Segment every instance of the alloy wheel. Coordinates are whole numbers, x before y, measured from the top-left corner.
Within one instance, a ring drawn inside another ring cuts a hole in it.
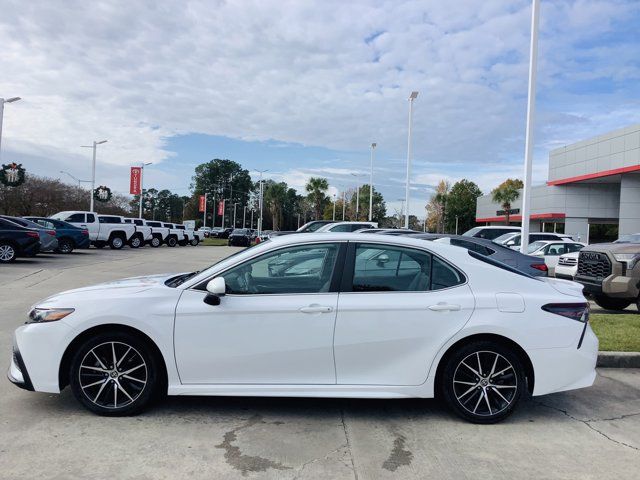
[[[147,384],[149,374],[146,363],[140,353],[134,347],[123,342],[113,341],[99,344],[88,351],[82,360],[78,373],[79,388],[89,401],[100,407],[108,409],[117,409],[126,407],[136,401],[143,392]]]
[[[518,387],[517,375],[513,366],[504,356],[492,351],[478,351],[470,354],[460,361],[453,375],[453,392],[458,403],[470,414],[480,416],[491,416],[501,413],[511,405],[516,398]]]
[[[153,237],[151,241],[151,246],[156,248],[159,247],[161,242],[159,238],[157,237]]]
[[[141,243],[141,241],[139,237],[137,236],[131,240],[131,247],[136,248],[140,247]]]
[[[7,262],[11,261],[15,256],[16,255],[15,250],[11,245],[5,244],[4,245],[0,245],[0,261]]]

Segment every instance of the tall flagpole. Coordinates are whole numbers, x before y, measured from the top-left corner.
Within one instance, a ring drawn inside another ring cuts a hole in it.
[[[538,26],[539,22],[539,0],[532,0],[531,33],[529,77],[526,129],[525,150],[524,183],[522,207],[522,231],[521,244],[520,248],[522,253],[526,253],[529,241],[530,218],[531,186],[534,127],[536,84],[537,61]]]

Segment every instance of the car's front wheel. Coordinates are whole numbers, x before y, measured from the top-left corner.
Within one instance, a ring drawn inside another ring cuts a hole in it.
[[[71,389],[79,402],[93,413],[109,416],[123,416],[137,414],[145,408],[153,398],[159,384],[158,361],[146,343],[128,332],[99,334],[86,340],[76,351],[71,362],[69,376]]]
[[[178,243],[177,239],[174,237],[169,237],[167,241],[167,245],[170,247],[175,247]]]
[[[134,235],[129,242],[129,246],[132,248],[139,248],[143,243],[142,238],[138,235]]]
[[[518,355],[508,346],[488,341],[477,341],[463,346],[453,353],[448,359],[441,377],[441,389],[447,404],[461,417],[474,423],[486,424],[495,423],[502,420],[512,413],[527,387],[524,369]]]
[[[59,240],[58,245],[58,249],[57,249],[60,253],[67,254],[72,253],[72,252],[74,248],[74,244],[72,240],[65,238]]]
[[[151,240],[150,245],[155,248],[161,247],[160,246],[162,242],[160,237],[154,236]]]
[[[0,244],[0,262],[5,263],[13,262],[17,258],[17,253],[16,249],[13,245],[9,243],[4,242]]]
[[[193,246],[198,246],[199,242],[200,241],[196,238],[195,238],[191,240],[190,243]]]

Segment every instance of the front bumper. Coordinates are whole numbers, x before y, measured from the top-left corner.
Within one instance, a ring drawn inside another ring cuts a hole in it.
[[[34,389],[26,367],[17,346],[14,345],[12,359],[7,375],[9,380],[18,387],[26,390],[33,391]]]
[[[90,248],[91,242],[88,236],[83,236],[83,237],[76,239],[75,240],[76,248],[81,249],[85,249]]]

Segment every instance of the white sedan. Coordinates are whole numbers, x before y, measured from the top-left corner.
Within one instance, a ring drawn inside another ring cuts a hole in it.
[[[523,395],[540,395],[590,386],[594,382],[598,342],[588,323],[588,305],[578,284],[561,280],[534,278],[462,248],[398,236],[323,233],[283,236],[245,250],[200,272],[133,278],[64,292],[43,300],[31,309],[26,324],[16,329],[9,377],[18,387],[56,394],[69,385],[79,402],[96,414],[127,415],[141,411],[157,394],[192,395],[378,398],[442,397],[458,415],[476,423],[493,423],[510,415]]]

